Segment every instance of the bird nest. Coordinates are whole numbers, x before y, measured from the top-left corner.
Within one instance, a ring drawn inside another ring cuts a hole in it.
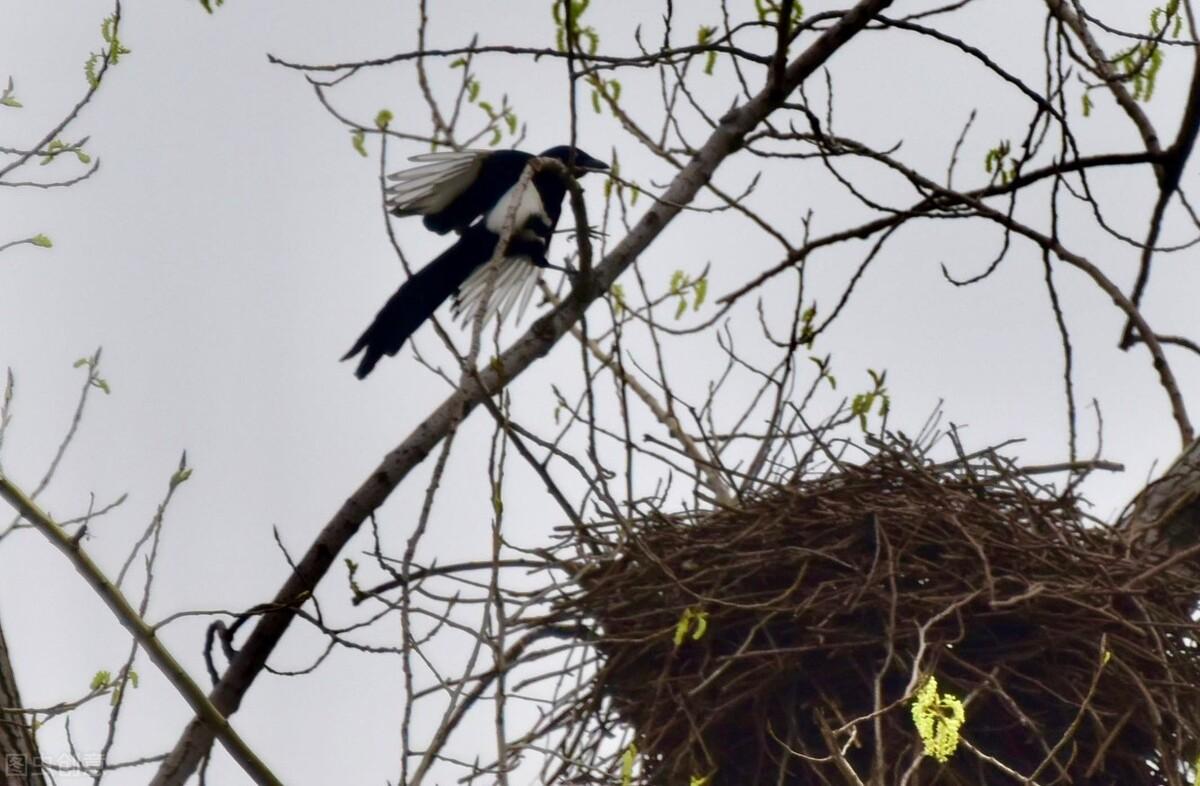
[[[594,553],[544,624],[589,630],[593,657],[584,686],[554,712],[563,781],[722,785],[758,784],[1181,784],[1189,782],[1200,736],[1200,661],[1193,618],[1200,581],[1185,565],[1130,552],[1114,530],[1085,520],[1075,499],[1057,494],[989,453],[937,465],[903,447],[891,446],[861,465],[839,465],[822,477],[781,485],[734,508],[696,515],[661,515],[594,530]],[[631,744],[613,742],[622,727],[630,731]]]

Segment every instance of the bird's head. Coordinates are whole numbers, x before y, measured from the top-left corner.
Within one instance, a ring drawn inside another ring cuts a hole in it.
[[[571,167],[571,174],[576,178],[581,177],[589,172],[603,172],[609,170],[609,166],[603,162],[593,157],[581,150],[567,145],[560,145],[541,152],[540,157],[556,159]]]

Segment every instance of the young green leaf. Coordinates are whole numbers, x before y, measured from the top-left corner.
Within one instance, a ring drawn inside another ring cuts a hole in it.
[[[638,751],[636,744],[631,743],[622,756],[622,786],[632,786],[633,775],[633,771]]]
[[[99,76],[96,69],[100,56],[98,53],[92,53],[85,63],[85,74],[88,84],[91,89],[96,89],[99,84]]]
[[[356,129],[352,134],[352,146],[361,156],[368,157],[368,153],[364,145],[365,135],[363,129]]]
[[[101,34],[105,42],[109,44],[107,55],[109,65],[116,65],[119,61],[122,55],[131,53],[131,50],[123,46],[117,36],[116,27],[116,14],[106,17],[103,21],[101,27]]]
[[[22,104],[14,97],[14,83],[11,75],[8,80],[7,87],[0,96],[0,105],[15,108],[21,108]]]
[[[193,471],[192,468],[182,467],[171,476],[169,483],[169,487],[172,491],[179,485],[187,481],[191,476]]]
[[[498,518],[503,515],[503,508],[504,508],[501,488],[499,483],[493,484],[492,505],[495,516]]]
[[[66,148],[66,144],[59,139],[55,139],[48,144],[46,148],[46,152],[41,154],[42,158],[40,165],[44,166],[53,161],[57,154]]]
[[[692,611],[689,607],[683,613],[677,622],[674,633],[673,639],[674,647],[677,648],[681,646],[687,635],[692,617]]]
[[[610,288],[610,292],[615,302],[618,314],[622,313],[627,309],[624,290],[620,284],[613,284]]]
[[[997,146],[989,150],[985,159],[985,171],[991,173],[994,171],[998,173],[1002,172],[1004,159],[1011,150],[1011,145],[1010,141],[1006,139],[1001,141]]]
[[[29,242],[38,247],[45,248],[51,248],[53,244],[50,238],[44,234],[40,233],[31,238]]]
[[[818,382],[822,379],[828,380],[832,389],[836,390],[836,379],[832,374],[830,368],[830,362],[831,356],[827,354],[824,358],[818,358],[814,356],[809,356],[809,360],[815,363],[818,367],[819,373],[818,378]]]
[[[755,5],[759,21],[766,22],[772,17],[778,22],[782,9],[781,5],[773,0],[755,0]],[[804,14],[802,3],[796,2],[793,6],[791,15],[790,24],[794,24],[802,19]]]

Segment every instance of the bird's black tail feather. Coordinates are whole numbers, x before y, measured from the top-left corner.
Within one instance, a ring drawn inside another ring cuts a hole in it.
[[[483,226],[481,222],[467,231],[454,245],[406,281],[381,309],[371,324],[341,360],[346,360],[364,352],[354,375],[360,379],[365,378],[384,355],[394,356],[403,344],[469,276],[475,269],[489,260],[498,238]]]

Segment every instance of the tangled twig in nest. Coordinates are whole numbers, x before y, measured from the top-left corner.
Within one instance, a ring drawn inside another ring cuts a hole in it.
[[[1200,667],[1193,618],[1200,580],[1184,563],[1153,571],[1153,558],[1129,552],[1107,528],[1084,524],[1075,500],[1057,496],[988,455],[937,466],[902,446],[892,445],[861,466],[841,466],[820,478],[778,487],[738,507],[703,515],[659,516],[634,524],[596,530],[604,551],[577,574],[574,589],[557,602],[550,624],[586,626],[595,632],[596,665],[579,673],[587,682],[547,715],[543,731],[558,733],[563,781],[621,781],[621,761],[636,760],[635,779],[648,784],[1011,784],[1184,784],[1200,740]],[[930,676],[966,706],[958,747],[944,764],[927,755],[913,720],[913,697]],[[610,733],[622,723],[632,729],[635,748],[620,750]]]

